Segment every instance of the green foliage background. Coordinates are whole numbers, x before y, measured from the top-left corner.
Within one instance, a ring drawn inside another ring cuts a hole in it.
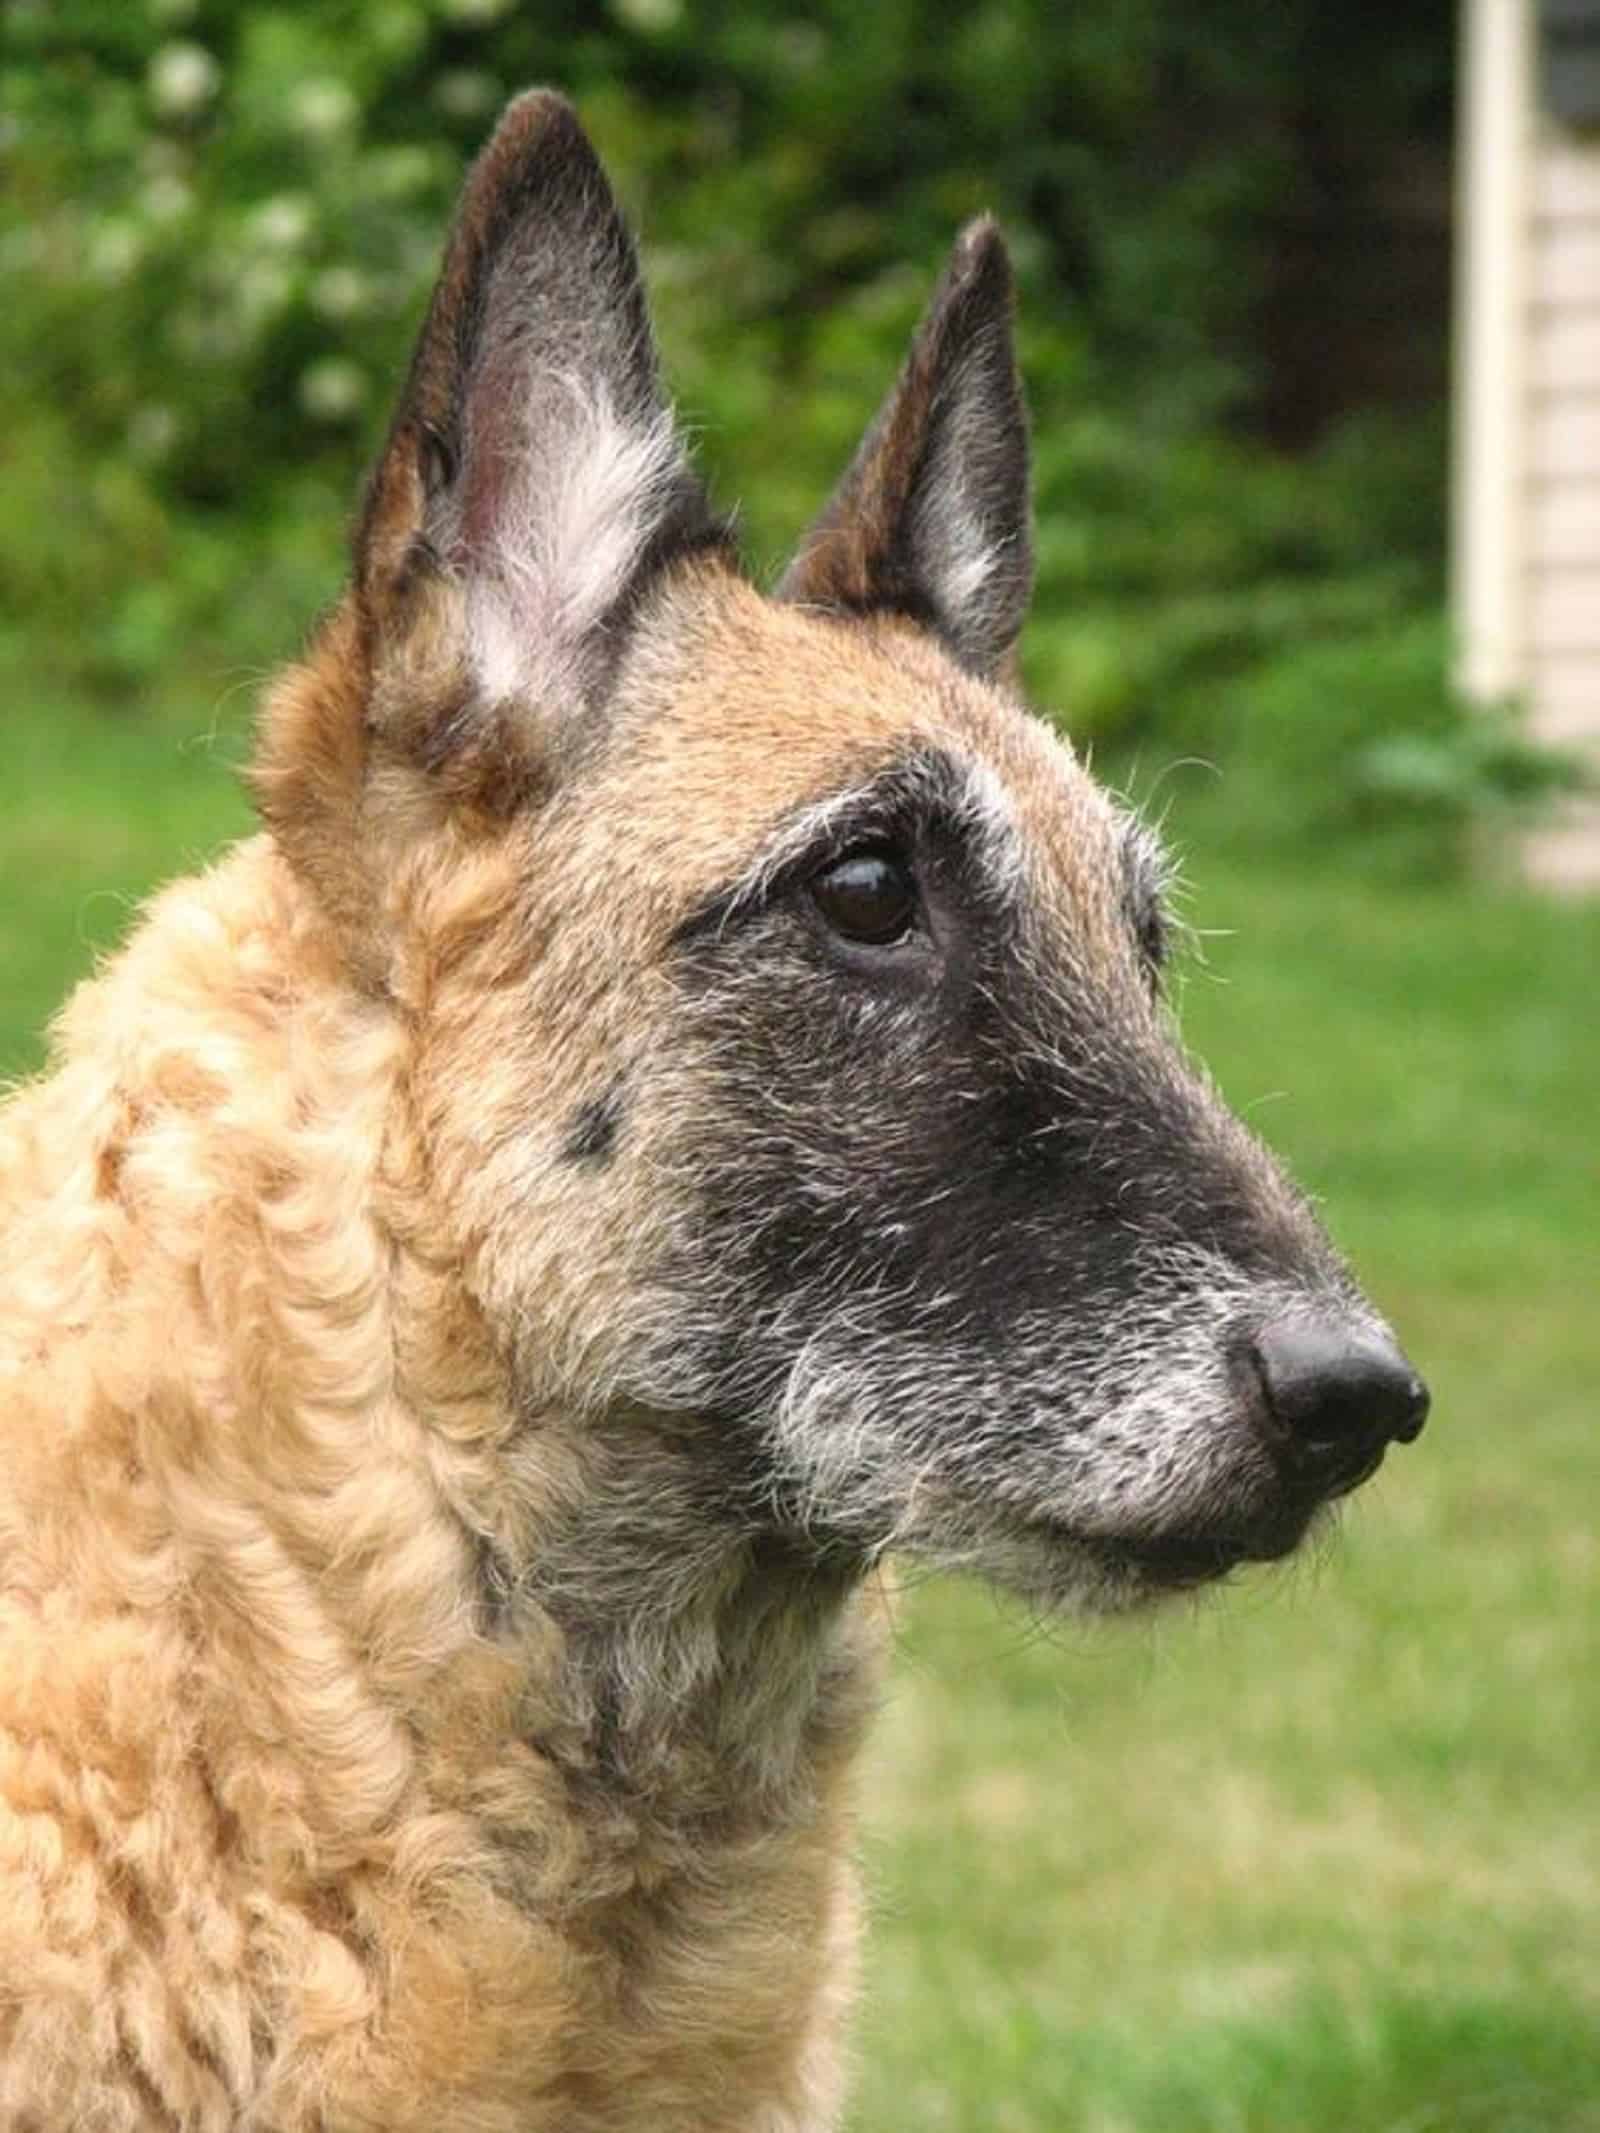
[[[182,660],[255,665],[280,657],[338,580],[337,540],[405,358],[462,169],[508,92],[543,79],[575,95],[641,227],[674,383],[724,495],[742,500],[752,556],[774,563],[825,492],[891,374],[954,228],[984,206],[1002,213],[1022,272],[1024,360],[1036,416],[1040,589],[1027,676],[1078,735],[1152,762],[1186,751],[1270,771],[1277,835],[1396,817],[1438,829],[1542,774],[1508,728],[1465,733],[1447,687],[1441,600],[1443,417],[1439,408],[1363,406],[1329,378],[1334,419],[1286,456],[1260,439],[1273,384],[1264,323],[1286,236],[1337,207],[1357,231],[1382,171],[1408,143],[1443,145],[1448,123],[1453,25],[1449,0],[1331,9],[1302,0],[1127,0],[1115,7],[1033,0],[698,0],[299,0],[12,0],[3,22],[0,358],[9,383],[8,508],[0,517],[0,672],[27,686],[40,664],[126,708]],[[1369,276],[1381,310],[1392,271],[1377,244]],[[1305,716],[1308,700],[1338,705],[1332,725]]]
[[[1177,981],[1187,1029],[1234,1101],[1286,1154],[1435,1385],[1436,1420],[1353,1504],[1337,1547],[1149,1628],[1034,1624],[949,1581],[913,1594],[866,1784],[873,1906],[853,2126],[906,2133],[1600,2133],[1600,1845],[1600,1553],[1593,1520],[1595,1151],[1600,906],[1560,908],[1455,867],[1478,821],[1549,778],[1509,721],[1466,716],[1450,694],[1442,607],[1443,407],[1356,378],[1362,321],[1310,349],[1319,410],[1286,445],[1279,357],[1285,247],[1336,224],[1354,235],[1324,324],[1346,298],[1409,311],[1442,343],[1444,308],[1412,288],[1382,238],[1382,171],[1417,146],[1443,159],[1451,85],[1450,0],[825,0],[367,0],[8,0],[0,14],[0,371],[7,383],[0,518],[0,654],[9,774],[0,784],[0,1077],[35,1068],[50,1006],[127,927],[133,899],[247,824],[229,777],[253,688],[339,584],[343,530],[435,266],[455,185],[504,93],[538,79],[574,93],[643,232],[670,370],[724,500],[742,500],[752,557],[774,564],[828,488],[882,391],[958,222],[997,207],[1018,255],[1038,474],[1040,593],[1025,652],[1033,691],[1126,780],[1173,809],[1210,941]],[[1166,774],[1199,755],[1225,775]]]

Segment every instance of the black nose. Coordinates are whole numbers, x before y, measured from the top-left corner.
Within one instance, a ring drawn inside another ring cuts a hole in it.
[[[1355,1331],[1321,1318],[1292,1316],[1270,1323],[1254,1340],[1255,1359],[1269,1407],[1277,1422],[1307,1447],[1327,1451],[1363,1444],[1377,1450],[1388,1439],[1410,1442],[1421,1432],[1430,1404],[1429,1389],[1399,1349],[1383,1335]]]

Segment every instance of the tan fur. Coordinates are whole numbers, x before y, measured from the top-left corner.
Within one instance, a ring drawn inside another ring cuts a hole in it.
[[[757,1424],[672,1378],[681,1345],[739,1317],[714,1244],[686,1293],[666,1277],[705,1244],[694,1224],[718,1024],[696,1018],[679,946],[698,914],[764,866],[796,820],[925,755],[960,766],[984,830],[1085,1000],[1154,1076],[1171,1051],[1128,912],[1123,817],[1007,685],[1026,586],[1025,451],[1003,247],[986,224],[964,238],[898,388],[775,603],[746,584],[665,423],[631,250],[580,128],[556,97],[517,102],[473,175],[409,386],[368,499],[351,591],[267,702],[252,780],[265,832],[155,902],[124,952],[61,1017],[52,1074],[0,1109],[0,2133],[822,2133],[836,2123],[855,1934],[849,1769],[873,1700],[882,1627],[872,1545],[788,1512],[777,1466],[745,1482]],[[1268,1158],[1188,1085],[1177,1115],[1226,1146],[1227,1175],[1293,1243],[1302,1216]],[[571,350],[604,376],[606,419],[573,428],[563,401]],[[592,1164],[572,1128],[623,1088],[627,1126]],[[734,1158],[738,1231],[751,1129],[735,1110],[716,1153]]]
[[[671,1672],[612,1715],[559,1610],[523,1593],[513,1626],[484,1620],[484,1560],[512,1584],[540,1571],[578,1506],[603,1535],[617,1443],[582,1413],[583,1391],[658,1215],[647,1194],[587,1201],[525,1122],[555,1122],[590,1093],[591,1062],[649,1054],[650,967],[690,898],[748,859],[751,830],[894,730],[851,717],[874,693],[836,630],[770,609],[716,567],[683,570],[675,667],[618,690],[644,737],[576,811],[547,793],[560,744],[522,706],[480,707],[469,744],[445,756],[434,742],[469,683],[469,594],[406,561],[422,497],[404,424],[371,495],[355,588],[269,703],[254,780],[270,832],[158,900],[123,956],[62,1017],[54,1076],[11,1100],[0,1126],[0,2130],[234,2129],[805,2133],[833,2122],[854,1935],[847,1768],[872,1696],[876,1605],[858,1597],[820,1620],[756,1619],[737,1564],[685,1602]],[[549,99],[518,106],[475,179],[437,304],[446,319],[523,160],[570,123]],[[436,334],[413,379],[422,423],[437,419]],[[815,762],[782,764],[785,693]],[[834,711],[787,671],[797,633]],[[600,1767],[606,1727],[623,1728],[622,1779]],[[538,1298],[537,1362],[523,1355],[528,1298]]]
[[[0,1709],[0,2123],[8,2127],[621,2127],[798,2127],[824,2123],[850,1918],[843,1772],[855,1720],[811,1756],[802,1806],[779,1828],[704,1768],[683,1771],[678,1809],[585,1826],[536,1740],[570,1725],[555,1627],[511,1650],[493,1648],[474,1626],[468,1522],[537,1528],[542,1490],[562,1487],[562,1419],[506,1501],[508,1415],[497,1364],[455,1277],[455,1248],[434,1201],[418,1108],[434,1100],[399,1009],[362,996],[345,975],[326,921],[270,844],[260,838],[160,900],[118,966],[79,993],[62,1024],[60,1071],[8,1107],[0,1140],[5,1627]],[[504,839],[450,879],[421,867],[412,894],[441,907],[412,982],[450,984],[486,901]]]
[[[335,617],[317,661],[279,686],[265,727],[263,789],[278,829],[159,899],[126,952],[63,1016],[55,1076],[12,1100],[0,1126],[0,1364],[6,1631],[0,1693],[0,2126],[139,2128],[812,2128],[830,2123],[852,1936],[846,1769],[871,1692],[872,1603],[857,1603],[835,1640],[836,1706],[765,1801],[736,1764],[708,1764],[691,1727],[656,1801],[586,1821],[545,1743],[578,1725],[552,1621],[511,1649],[485,1638],[473,1613],[473,1533],[525,1559],[555,1498],[581,1485],[581,1427],[552,1408],[528,1452],[475,1301],[538,1287],[578,1351],[553,1362],[577,1377],[616,1300],[587,1288],[615,1261],[555,1178],[517,1178],[516,1112],[572,1104],[621,994],[594,970],[603,926],[606,974],[649,963],[690,895],[744,861],[763,826],[916,734],[984,748],[1021,796],[1044,779],[1057,839],[1064,758],[1034,727],[895,623],[845,628],[768,604],[720,570],[684,573],[672,666],[628,679],[635,722],[579,815],[458,818],[395,769],[380,820],[361,827],[363,766],[347,744],[351,634]],[[496,1228],[508,1198],[543,1199],[547,1218],[511,1243]],[[622,852],[650,889],[620,902],[602,871]],[[284,852],[319,854],[309,886]]]

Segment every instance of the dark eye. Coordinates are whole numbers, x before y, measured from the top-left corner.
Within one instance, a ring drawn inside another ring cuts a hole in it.
[[[850,852],[820,870],[810,881],[810,894],[823,918],[836,933],[853,942],[881,946],[899,941],[910,931],[918,912],[918,898],[913,873],[905,861],[892,851],[870,848]]]

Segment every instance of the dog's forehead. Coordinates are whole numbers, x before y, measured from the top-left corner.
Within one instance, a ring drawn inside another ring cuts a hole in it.
[[[654,846],[656,878],[690,903],[761,864],[771,840],[806,811],[862,790],[898,763],[935,755],[953,768],[965,813],[981,822],[991,848],[1027,881],[1032,901],[1081,930],[1086,921],[1120,912],[1126,900],[1126,818],[1065,745],[1014,697],[962,672],[919,627],[892,617],[840,620],[771,602],[743,586],[730,585],[699,609],[641,692],[648,701],[627,749],[627,782],[635,829]]]

